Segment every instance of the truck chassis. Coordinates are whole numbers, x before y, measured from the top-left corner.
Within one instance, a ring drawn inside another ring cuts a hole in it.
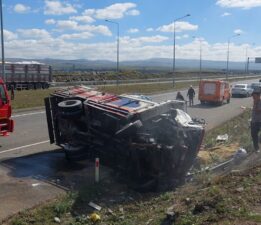
[[[91,159],[99,157],[102,164],[112,167],[122,172],[129,181],[141,190],[165,190],[177,185],[184,180],[186,174],[193,164],[201,145],[204,134],[204,130],[203,126],[196,123],[181,109],[184,109],[184,102],[178,101],[169,101],[158,103],[135,96],[129,95],[116,95],[100,92],[88,87],[80,86],[57,91],[49,97],[45,99],[45,103],[50,143],[54,143],[63,149],[68,160],[80,160],[87,157]]]

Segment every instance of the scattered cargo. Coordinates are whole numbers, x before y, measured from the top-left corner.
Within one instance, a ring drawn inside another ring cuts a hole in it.
[[[50,142],[62,147],[68,160],[80,160],[86,157],[92,159],[99,157],[102,164],[112,167],[125,174],[128,181],[130,181],[142,190],[158,190],[167,189],[174,186],[185,178],[186,174],[193,164],[201,145],[204,134],[204,127],[196,121],[193,121],[189,115],[183,111],[184,107],[184,102],[175,100],[157,103],[137,95],[116,95],[107,93],[103,93],[91,88],[82,86],[58,90],[49,97],[45,99],[45,103]]]
[[[5,82],[8,89],[9,91],[12,87],[15,89],[27,89],[25,90],[34,89],[42,89],[49,88],[50,83],[52,80],[52,70],[51,66],[43,64],[40,64],[36,62],[23,62],[17,63],[19,62],[15,63],[5,63],[5,72],[6,78]],[[0,71],[2,71],[2,64],[0,64]]]

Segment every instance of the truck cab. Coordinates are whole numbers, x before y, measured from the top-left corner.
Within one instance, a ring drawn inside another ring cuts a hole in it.
[[[226,101],[228,104],[230,101],[231,94],[230,91],[230,86],[228,82],[221,80],[201,80],[199,86],[199,93],[198,97],[201,104],[207,103],[211,103],[222,104]]]
[[[11,118],[11,114],[12,112],[10,98],[9,98],[6,86],[1,78],[0,79],[0,135],[5,136],[10,132],[13,132],[14,127],[14,123],[12,119]]]

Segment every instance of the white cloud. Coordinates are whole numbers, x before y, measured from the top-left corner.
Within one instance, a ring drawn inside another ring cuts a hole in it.
[[[93,35],[93,34],[89,32],[83,32],[81,33],[64,34],[59,37],[60,38],[65,40],[74,39],[88,39],[94,36]]]
[[[184,34],[182,37],[186,39],[190,37],[189,36],[188,34]]]
[[[130,10],[126,12],[126,15],[135,16],[136,16],[140,15],[140,11],[135,9],[131,10]]]
[[[111,60],[116,59],[116,52],[117,50],[115,42],[105,43],[101,42],[97,43],[79,42],[74,41],[70,42],[74,38],[80,39],[81,36],[87,40],[90,34],[84,32],[77,34],[78,33],[66,36],[66,34],[56,38],[51,37],[43,39],[23,39],[19,38],[6,40],[6,57],[27,58],[42,58],[71,59],[77,59],[81,58],[90,59]],[[140,37],[136,38],[124,37],[120,38],[120,60],[135,60],[153,58],[172,58],[173,50],[173,46],[171,42],[166,42],[169,38],[162,36],[152,36],[150,37]],[[206,40],[202,40],[202,59],[215,60],[224,61],[224,69],[226,66],[225,62],[227,54],[227,42],[210,44]],[[176,49],[176,57],[179,59],[199,59],[199,44],[198,40],[194,40],[189,43],[181,45],[177,42]],[[246,45],[236,45],[231,41],[230,48],[230,61],[245,61],[245,51]],[[257,46],[253,47],[249,46],[248,49],[249,55],[261,55],[261,47]],[[42,55],[38,55],[40,51]]]
[[[128,36],[127,36],[120,38],[120,42],[122,45],[139,46],[145,43],[160,43],[169,39],[169,38],[164,36],[158,35],[154,36],[146,36],[135,38],[131,38]]]
[[[261,0],[217,0],[216,4],[222,7],[229,8],[237,8],[248,9],[256,7],[261,7]]]
[[[84,31],[88,32],[97,33],[107,36],[111,36],[112,34],[108,27],[103,25],[97,25],[99,26],[91,25],[78,25],[75,29],[75,30],[80,31]]]
[[[17,31],[23,38],[36,39],[42,39],[49,38],[51,37],[49,33],[49,32],[44,29],[18,29]]]
[[[176,31],[176,32],[189,31],[194,31],[198,29],[198,25],[194,25],[188,22],[182,21],[178,21],[175,23]],[[157,31],[166,32],[173,32],[174,30],[174,24],[172,23],[170,24],[161,26],[157,28]]]
[[[226,12],[222,14],[221,17],[225,17],[233,15],[230,13]]]
[[[14,11],[18,13],[26,13],[30,11],[32,9],[30,7],[22,4],[16,4],[14,7]]]
[[[89,23],[93,23],[95,21],[91,16],[85,15],[81,15],[83,16],[73,16],[68,19],[75,20],[80,22]]]
[[[62,31],[65,30],[73,30],[81,32],[83,32],[98,33],[107,36],[111,36],[112,34],[108,27],[104,25],[96,25],[98,26],[92,25],[79,25],[76,21],[68,20],[60,20],[56,23],[58,30]]]
[[[234,32],[236,34],[240,34],[245,33],[240,29],[235,29]]]
[[[128,33],[135,33],[139,32],[139,29],[135,28],[132,28],[128,30]]]
[[[70,20],[59,20],[58,22],[57,20],[57,25],[58,29],[63,29],[61,30],[68,29],[77,29],[78,23],[74,21]]]
[[[147,32],[151,32],[155,30],[152,28],[147,28],[146,30]]]
[[[56,23],[57,22],[53,19],[47,19],[46,21],[45,19],[45,24],[50,25],[52,25]]]
[[[126,15],[130,15],[134,16],[139,15],[139,11],[133,8],[136,8],[136,4],[134,3],[126,2],[128,3],[118,3],[114,4],[102,9],[89,9],[86,11],[85,12],[87,15],[92,16],[98,19],[118,19],[122,18]]]
[[[91,16],[95,13],[95,9],[86,9],[82,14],[84,15]]]
[[[10,31],[6,30],[4,30],[4,37],[5,41],[9,41],[12,40],[17,39],[18,36],[16,36],[18,35]]]
[[[57,1],[45,0],[45,5],[44,14],[47,15],[59,15],[68,14],[77,13],[77,10],[71,4],[67,3],[63,3],[59,1]]]

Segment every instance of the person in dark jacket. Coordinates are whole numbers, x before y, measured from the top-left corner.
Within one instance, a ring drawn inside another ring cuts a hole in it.
[[[182,101],[186,101],[185,100],[182,94],[180,94],[182,93],[178,91],[176,96],[176,100]]]
[[[257,90],[254,90],[252,94],[253,100],[252,116],[251,121],[251,135],[253,143],[254,148],[256,152],[260,152],[259,147],[258,141],[259,142],[258,134],[260,130],[261,126],[261,103],[260,94],[261,96],[260,90],[256,89]]]
[[[192,84],[188,90],[187,95],[189,98],[189,106],[193,106],[194,104],[195,91],[192,86]]]

